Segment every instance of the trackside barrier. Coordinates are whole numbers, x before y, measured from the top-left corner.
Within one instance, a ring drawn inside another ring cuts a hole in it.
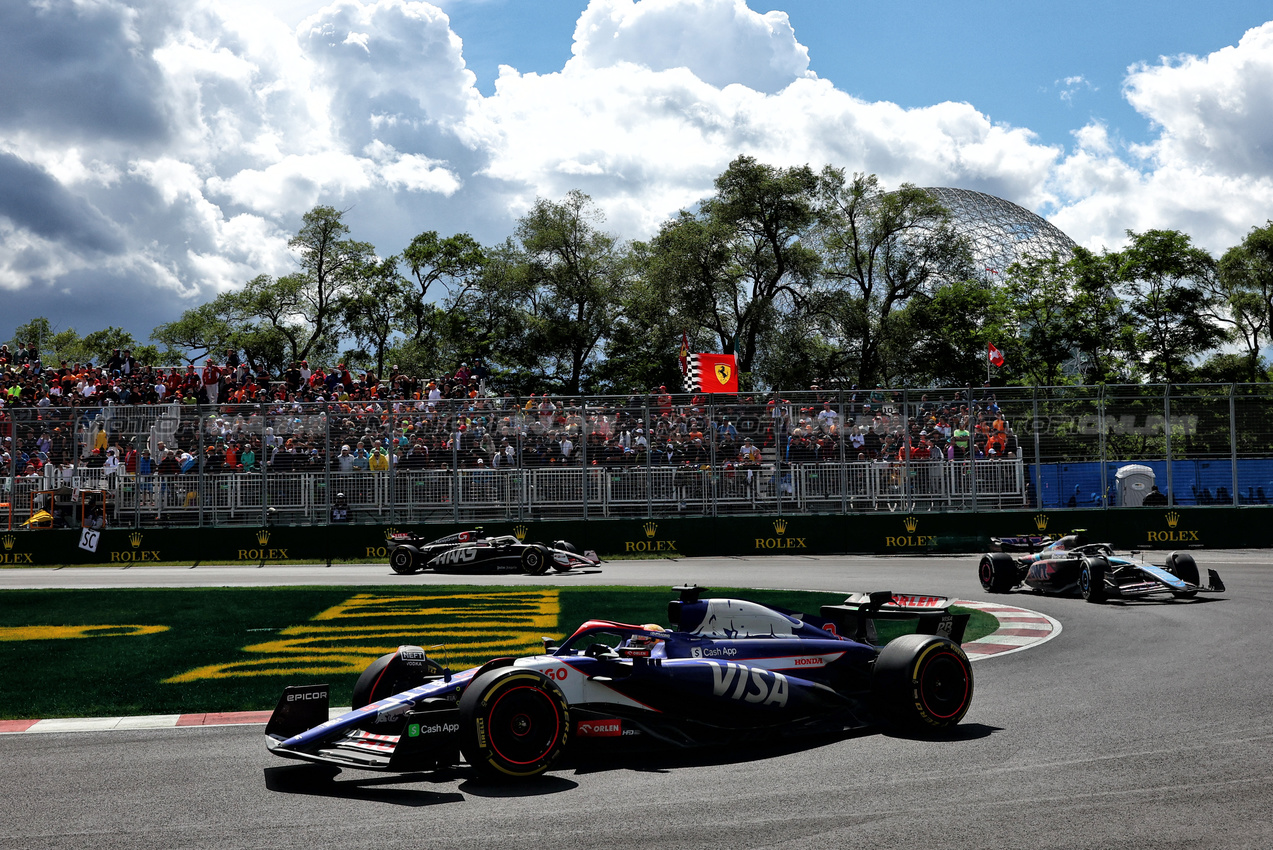
[[[81,528],[0,532],[0,567],[70,564],[323,562],[360,559],[389,582],[387,534],[408,531],[432,538],[481,525],[487,534],[510,534],[528,541],[568,540],[603,556],[668,557],[766,554],[780,556],[850,553],[912,554],[925,553],[968,553],[970,577],[977,553],[987,550],[991,536],[1086,529],[1090,537],[1123,548],[1159,550],[1148,557],[1159,564],[1169,550],[1214,547],[1273,548],[1273,506],[1167,508],[979,511],[975,513],[883,512],[606,518],[560,520],[531,516],[478,522],[437,517],[370,524],[311,524],[279,521],[276,513],[257,526],[107,528],[93,533]]]

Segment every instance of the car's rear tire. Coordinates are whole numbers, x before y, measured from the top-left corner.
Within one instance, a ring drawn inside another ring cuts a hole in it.
[[[1191,554],[1182,552],[1171,552],[1167,558],[1166,569],[1181,580],[1196,586],[1200,586],[1200,574],[1195,560]],[[1197,595],[1197,591],[1186,591],[1172,592],[1176,598],[1191,598]]]
[[[539,544],[533,544],[524,549],[521,556],[521,567],[523,572],[528,575],[542,575],[548,571],[551,559],[546,548]]]
[[[1011,590],[1018,582],[1018,569],[1015,559],[1008,553],[988,553],[982,556],[979,566],[978,573],[979,579],[984,590],[991,593],[1005,593]]]
[[[1079,571],[1078,584],[1080,595],[1087,601],[1093,603],[1099,603],[1104,601],[1106,597],[1105,578],[1109,568],[1109,564],[1106,558],[1099,556],[1083,558],[1080,564]]]
[[[513,667],[502,667],[483,673],[465,689],[458,706],[461,719],[460,748],[467,762],[485,779],[525,779],[541,774],[550,768],[566,748],[570,735],[569,709],[565,697],[555,683],[537,671]]]
[[[931,635],[911,634],[894,639],[882,649],[874,665],[872,687],[879,719],[900,731],[912,733],[941,731],[957,725],[966,713],[971,703],[974,687],[972,668],[966,655],[956,643],[946,638]]]
[[[395,573],[403,575],[415,573],[419,570],[419,561],[416,549],[408,545],[399,545],[392,550],[389,557],[390,565]]]

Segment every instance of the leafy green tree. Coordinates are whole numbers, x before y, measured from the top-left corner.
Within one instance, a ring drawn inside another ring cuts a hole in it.
[[[750,156],[738,156],[715,181],[715,194],[700,205],[701,225],[687,232],[682,254],[693,256],[699,268],[693,272],[700,288],[687,294],[705,307],[709,294],[713,300],[708,326],[718,334],[722,351],[737,351],[739,374],[752,373],[763,333],[772,325],[780,300],[798,310],[804,303],[821,263],[817,252],[803,242],[816,218],[815,201],[819,179],[807,165],[782,169],[760,163]]]
[[[626,249],[612,236],[599,230],[604,215],[586,194],[572,190],[561,203],[540,199],[518,222],[517,237],[525,264],[525,275],[510,294],[522,293],[521,306],[527,316],[545,375],[566,393],[577,394],[582,390],[599,353],[601,343],[611,327],[619,295],[626,284],[630,268]]]
[[[436,321],[435,311],[431,307],[430,290],[438,283],[446,290],[447,296],[463,300],[464,290],[475,284],[486,260],[486,253],[480,244],[467,233],[456,234],[442,239],[436,231],[427,231],[416,236],[404,251],[401,260],[408,268],[418,287],[418,291],[408,293],[404,291],[401,301],[404,315],[411,318],[414,327],[405,330],[417,340],[426,339],[433,331],[432,322]]]
[[[1193,246],[1189,237],[1179,231],[1152,230],[1142,233],[1127,231],[1132,243],[1120,253],[1119,277],[1128,303],[1128,318],[1133,330],[1133,351],[1150,381],[1172,383],[1188,377],[1190,359],[1205,352],[1224,339],[1224,332],[1213,316],[1216,300],[1214,293],[1215,261],[1205,250]]]
[[[931,295],[920,294],[910,299],[902,311],[911,330],[909,352],[913,357],[907,372],[913,383],[935,383],[959,386],[980,385],[987,377],[988,345],[993,344],[1005,353],[1005,364],[995,375],[1010,380],[1021,371],[1023,347],[1012,331],[1012,299],[1007,289],[985,280],[956,280],[941,286]]]
[[[1253,228],[1240,244],[1229,249],[1219,261],[1217,279],[1218,295],[1226,309],[1223,319],[1232,326],[1234,337],[1242,343],[1245,350],[1245,375],[1230,370],[1225,374],[1240,375],[1240,381],[1263,381],[1268,379],[1268,371],[1260,351],[1273,337],[1273,220],[1262,227]]]
[[[342,315],[343,325],[358,344],[361,356],[346,357],[346,361],[353,359],[364,359],[377,376],[384,375],[385,358],[393,336],[398,329],[401,315],[401,303],[406,281],[398,271],[398,258],[391,257],[384,260],[369,263],[360,270],[360,282],[342,302]]]
[[[288,244],[298,255],[300,272],[277,280],[278,300],[271,303],[271,307],[286,307],[303,316],[304,322],[297,322],[271,311],[271,322],[289,341],[292,359],[298,360],[334,348],[344,329],[340,323],[346,299],[363,279],[364,270],[377,262],[373,245],[346,238],[351,229],[342,221],[343,212],[328,206],[317,206],[303,216],[302,227]]]
[[[1021,356],[1013,359],[1020,364],[1022,380],[1036,385],[1053,386],[1073,380],[1085,380],[1098,384],[1123,371],[1116,352],[1131,345],[1123,318],[1124,308],[1115,291],[1115,281],[1118,264],[1112,257],[1077,248],[1071,257],[1027,258],[1009,267],[1004,286],[1010,296]]]
[[[829,297],[819,300],[819,311],[833,340],[851,359],[847,374],[863,386],[892,376],[883,349],[886,340],[897,337],[891,326],[895,312],[901,310],[912,297],[934,293],[941,284],[972,278],[971,259],[966,243],[955,233],[948,211],[930,194],[907,183],[894,192],[884,192],[874,175],[856,174],[849,180],[843,170],[827,166],[819,181],[819,246],[822,257],[821,276]]]
[[[108,325],[106,329],[89,333],[81,341],[81,346],[88,356],[95,364],[100,364],[107,360],[115,349],[123,350],[127,349],[131,350],[136,348],[137,344],[132,334],[118,327]]]
[[[614,319],[604,344],[605,354],[594,371],[594,388],[599,392],[621,394],[633,391],[645,392],[662,385],[679,392],[684,379],[678,363],[682,334],[688,334],[693,325],[677,309],[674,295],[678,286],[676,271],[685,268],[678,263],[655,266],[655,253],[649,243],[633,243],[632,258],[635,271],[620,295]],[[708,335],[700,331],[700,336],[690,343],[692,350],[701,351],[714,344],[707,341]]]

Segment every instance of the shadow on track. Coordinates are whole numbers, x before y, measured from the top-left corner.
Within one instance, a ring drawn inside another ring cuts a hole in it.
[[[307,764],[264,768],[266,789],[276,792],[388,803],[402,806],[419,807],[464,801],[464,795],[453,791],[438,792],[417,788],[385,787],[419,783],[443,783],[451,781],[463,771],[451,770],[411,774],[377,775],[339,780],[341,768],[326,765]]]

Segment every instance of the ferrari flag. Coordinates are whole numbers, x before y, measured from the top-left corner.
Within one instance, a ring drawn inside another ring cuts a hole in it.
[[[687,392],[728,393],[736,394],[738,390],[738,378],[735,354],[714,354],[701,353],[690,355],[690,364],[686,381]]]
[[[1005,359],[1003,353],[993,344],[989,344],[988,349],[988,355],[989,363],[996,367],[1000,367],[1004,365]]]

